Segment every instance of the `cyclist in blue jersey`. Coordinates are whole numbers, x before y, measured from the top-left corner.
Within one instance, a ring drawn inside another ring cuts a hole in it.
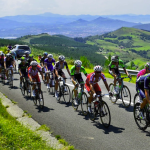
[[[150,105],[150,73],[148,74],[144,74],[146,75],[141,76],[137,79],[136,84],[137,91],[139,94],[139,95],[143,101],[140,106],[140,111],[139,116],[142,120],[143,118],[144,120],[143,109],[148,102]]]
[[[45,73],[47,71],[51,71],[52,73],[52,84],[54,87],[54,82],[53,78],[54,74],[53,71],[53,67],[52,62],[55,66],[55,59],[54,59],[52,54],[48,54],[49,55],[46,57],[49,57],[44,60]],[[48,74],[46,74],[47,84],[47,88],[50,88],[49,83],[49,79],[50,81]]]

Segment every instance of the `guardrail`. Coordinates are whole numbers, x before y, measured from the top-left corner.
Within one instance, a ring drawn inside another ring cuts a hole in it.
[[[126,69],[130,75],[137,75],[139,71],[138,70],[134,70]],[[124,69],[120,68],[119,69],[120,73],[125,74]]]

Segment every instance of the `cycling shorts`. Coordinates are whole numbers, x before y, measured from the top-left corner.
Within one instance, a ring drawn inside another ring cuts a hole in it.
[[[57,70],[58,71],[58,75],[62,77],[64,74],[65,73],[61,70]],[[54,70],[55,76],[55,80],[58,80],[58,77],[57,77],[55,72],[56,70]]]
[[[94,84],[93,83],[93,87],[96,93],[99,92],[101,92],[101,89],[99,85],[98,84],[98,83]],[[90,86],[90,84],[85,83],[85,90],[86,88],[87,92],[90,92],[91,91]]]
[[[84,84],[84,83],[81,73],[79,74],[72,75],[74,76],[74,80],[77,80],[79,84]]]

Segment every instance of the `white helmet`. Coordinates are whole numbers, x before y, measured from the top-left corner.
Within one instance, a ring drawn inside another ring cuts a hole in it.
[[[48,58],[53,58],[53,55],[52,54],[48,54]]]
[[[116,62],[120,61],[119,60],[119,57],[117,56],[112,56],[111,59],[111,61]]]
[[[102,67],[98,65],[94,67],[94,71],[102,71]]]
[[[79,60],[76,60],[74,63],[74,65],[81,66],[82,64],[83,63]]]
[[[59,55],[59,60],[63,60],[61,61],[65,60],[65,58],[62,54],[60,57]]]
[[[30,65],[33,66],[37,66],[39,64],[35,61],[31,61]]]
[[[24,54],[29,54],[29,51],[25,51]]]

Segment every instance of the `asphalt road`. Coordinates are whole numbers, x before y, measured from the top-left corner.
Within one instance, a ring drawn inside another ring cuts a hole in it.
[[[111,115],[111,124],[108,129],[104,128],[99,119],[94,122],[89,119],[89,116],[83,116],[80,112],[81,108],[79,111],[75,112],[71,105],[69,106],[62,102],[61,103],[57,103],[56,99],[47,92],[46,86],[42,82],[42,89],[44,93],[45,106],[43,110],[39,109],[38,107],[34,105],[32,100],[26,96],[23,97],[19,88],[19,75],[15,73],[14,78],[14,88],[10,89],[8,85],[3,86],[0,82],[0,92],[1,92],[8,96],[8,98],[18,102],[18,106],[32,115],[32,118],[36,120],[40,125],[45,124],[50,127],[51,131],[53,131],[54,135],[59,135],[71,144],[75,146],[76,149],[85,150],[97,150],[101,149],[110,150],[114,150],[118,149],[125,150],[133,149],[137,150],[144,149],[149,149],[150,145],[149,138],[150,134],[150,130],[149,128],[144,132],[138,129],[137,125],[135,123],[133,115],[133,106],[131,106],[127,109],[123,108],[122,102],[118,101],[116,104],[112,104],[110,100],[106,96],[104,99],[107,103],[110,109]],[[135,88],[135,84],[129,83],[124,83],[129,87],[132,97],[132,101],[135,94],[136,93]],[[103,92],[107,94],[107,90],[103,84],[103,81],[100,81],[100,86]],[[107,83],[112,83],[112,79],[107,79]],[[68,84],[72,84],[69,79],[67,81]],[[73,86],[70,86],[71,91],[72,90]]]

